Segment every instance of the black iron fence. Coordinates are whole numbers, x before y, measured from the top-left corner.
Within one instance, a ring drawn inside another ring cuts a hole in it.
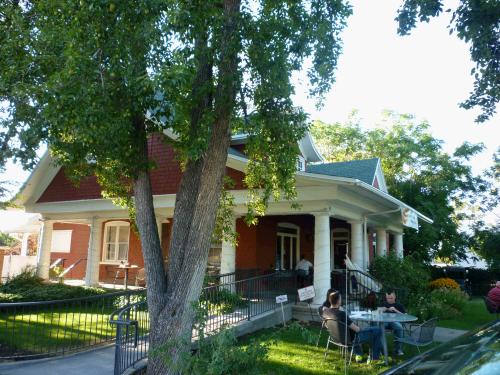
[[[205,279],[205,286],[219,285],[222,284],[232,283],[237,281],[244,280],[249,278],[272,273],[275,271],[265,271],[258,269],[240,269],[233,272],[217,275],[207,275]]]
[[[116,309],[145,298],[145,290],[139,291],[125,291],[82,298],[53,301],[9,303],[0,303],[0,359],[30,359],[63,354],[81,350],[111,342],[115,339],[114,327],[109,324],[109,316]]]
[[[121,374],[127,369],[147,357],[149,346],[149,327],[150,329],[149,315],[146,301],[142,301],[125,307],[113,313],[110,318],[110,323],[116,326],[115,357],[114,368],[114,374]]]
[[[288,298],[288,303],[294,302],[297,294],[297,276],[295,272],[275,272],[275,273],[253,277],[243,280],[205,287],[200,295],[199,304],[203,317],[202,322],[194,325],[192,338],[197,339],[202,329],[204,333],[215,332],[224,326],[233,325],[244,320],[249,320],[253,317],[276,309],[276,296],[286,294]],[[124,308],[112,314],[110,322],[116,326],[115,357],[115,375],[121,375],[124,371],[147,357],[149,345],[149,319],[147,311],[147,303],[143,301]]]

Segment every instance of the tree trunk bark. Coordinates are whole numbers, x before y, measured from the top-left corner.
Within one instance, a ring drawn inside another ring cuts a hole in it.
[[[193,305],[199,298],[206,269],[209,249],[226,168],[227,154],[230,141],[230,119],[233,111],[238,79],[237,75],[239,38],[235,30],[241,0],[225,0],[224,5],[224,13],[226,21],[223,33],[221,60],[218,66],[219,81],[215,96],[215,119],[210,136],[207,149],[199,159],[188,161],[177,193],[169,255],[166,301],[156,296],[154,303],[165,302],[160,310],[149,303],[151,319],[151,329],[150,334],[151,348],[163,347],[168,349],[158,356],[150,356],[148,362],[148,374],[177,374],[176,364],[182,354],[190,350],[193,320],[195,316]],[[155,287],[155,292],[160,292],[161,288]],[[148,300],[153,292],[148,290]],[[163,359],[164,355],[168,357],[168,363]],[[191,120],[199,117],[194,115]]]

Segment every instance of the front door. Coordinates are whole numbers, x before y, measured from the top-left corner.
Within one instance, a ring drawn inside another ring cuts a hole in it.
[[[276,251],[276,270],[294,270],[299,260],[300,255],[298,237],[298,228],[293,225],[280,224],[278,227]]]

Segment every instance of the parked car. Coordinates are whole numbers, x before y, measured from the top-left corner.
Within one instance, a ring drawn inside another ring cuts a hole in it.
[[[485,375],[496,375],[500,374],[500,320],[496,320],[481,327],[475,330],[470,331],[463,335],[455,339],[440,345],[405,362],[382,373],[383,375],[396,374],[416,374],[420,375],[457,374],[466,375],[470,374]]]

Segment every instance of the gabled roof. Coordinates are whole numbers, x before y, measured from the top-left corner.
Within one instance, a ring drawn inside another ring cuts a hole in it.
[[[370,185],[373,185],[376,174],[378,164],[380,162],[378,158],[373,158],[371,159],[357,160],[342,162],[329,163],[306,165],[306,173],[311,173],[320,174],[338,177],[343,177],[355,179],[362,181]]]

